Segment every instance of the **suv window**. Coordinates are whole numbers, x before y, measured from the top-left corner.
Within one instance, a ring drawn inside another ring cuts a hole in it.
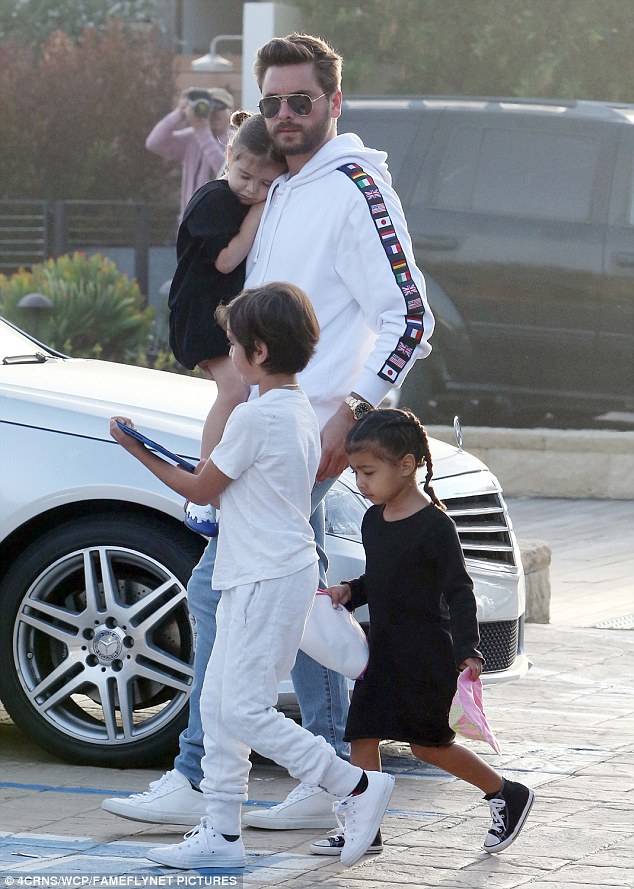
[[[388,151],[388,165],[398,192],[402,187],[402,179],[406,156],[411,145],[416,138],[417,154],[422,155],[426,144],[431,135],[431,128],[421,135],[419,131],[421,124],[421,117],[408,109],[398,110],[392,108],[376,110],[369,116],[364,113],[362,101],[360,108],[350,109],[344,104],[338,130],[341,134],[349,132],[357,133],[368,147]],[[403,201],[407,196],[407,189],[400,196]],[[369,126],[369,132],[365,133]]]
[[[504,129],[461,126],[452,130],[443,159],[432,205],[439,208],[582,222],[590,219],[593,183],[600,150],[600,142],[593,138],[584,138],[520,129]],[[413,203],[422,198],[416,195]]]

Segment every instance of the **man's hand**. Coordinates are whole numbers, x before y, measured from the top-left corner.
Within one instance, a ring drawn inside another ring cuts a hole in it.
[[[348,465],[348,459],[344,449],[344,443],[346,435],[355,422],[352,412],[346,404],[342,403],[340,407],[324,426],[321,435],[321,458],[316,478],[318,482],[338,476]]]

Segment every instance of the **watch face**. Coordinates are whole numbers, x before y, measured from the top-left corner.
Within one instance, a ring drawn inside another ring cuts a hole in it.
[[[368,402],[360,400],[352,396],[348,396],[345,400],[346,404],[350,407],[353,415],[356,420],[361,419],[364,415],[373,410],[372,406]]]
[[[353,413],[356,419],[360,419],[372,410],[372,407],[366,402],[359,402],[354,409]]]

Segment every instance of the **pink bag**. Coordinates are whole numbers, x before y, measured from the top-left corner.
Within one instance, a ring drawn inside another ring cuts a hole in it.
[[[482,697],[482,683],[479,678],[475,681],[471,679],[470,669],[467,667],[459,674],[456,692],[452,702],[449,714],[449,724],[453,731],[469,739],[487,741],[496,753],[500,754],[500,747],[488,724],[483,708]]]

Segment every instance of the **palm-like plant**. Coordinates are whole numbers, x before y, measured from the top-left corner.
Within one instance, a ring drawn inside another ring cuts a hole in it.
[[[96,357],[113,361],[131,361],[150,344],[154,310],[146,307],[137,282],[119,271],[114,262],[98,254],[88,257],[81,253],[73,253],[35,265],[28,271],[22,270],[9,277],[0,274],[0,314],[54,348],[74,357]],[[44,294],[53,303],[49,311],[39,310],[37,318],[18,305],[23,296],[34,292]]]

